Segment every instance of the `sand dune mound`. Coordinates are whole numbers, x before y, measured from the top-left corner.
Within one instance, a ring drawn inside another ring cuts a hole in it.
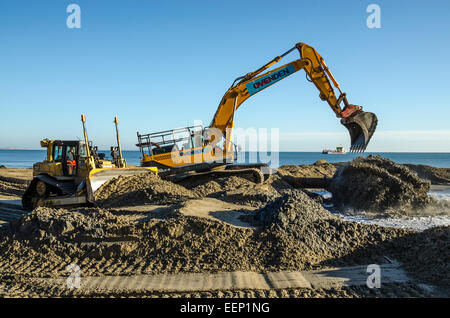
[[[420,178],[428,180],[433,184],[448,185],[450,184],[450,168],[441,168],[425,165],[409,164],[405,164],[408,168],[416,172]]]
[[[351,264],[378,261],[380,253],[350,255],[356,248],[374,241],[378,242],[401,235],[403,231],[339,221],[301,191],[295,190],[256,212],[256,218],[265,223],[257,229],[240,228],[206,218],[182,215],[176,212],[162,219],[148,218],[132,219],[128,214],[96,208],[80,208],[71,210],[42,208],[35,209],[32,214],[9,226],[2,234],[0,242],[0,264],[3,272],[12,270],[35,275],[48,276],[63,274],[66,266],[72,263],[78,264],[86,275],[160,273],[217,271],[234,271],[293,270],[297,269],[320,268],[323,262]],[[346,261],[339,259],[347,255]]]
[[[298,178],[313,178],[332,177],[336,170],[336,166],[324,160],[320,160],[311,165],[286,165],[282,166],[277,169],[277,173],[281,176],[290,176]]]
[[[333,178],[330,185],[329,190],[332,192],[334,201],[340,206],[345,206],[360,210],[387,213],[385,212],[401,213],[410,210],[421,209],[430,203],[431,199],[427,194],[430,188],[430,182],[419,178],[417,174],[404,166],[379,156],[368,156],[367,158],[359,157],[351,162],[340,167]]]
[[[405,268],[413,273],[416,278],[439,285],[444,286],[448,289],[450,285],[450,227],[437,227],[428,229],[422,232],[412,233],[400,238],[394,242],[395,246],[396,257],[403,262]]]
[[[287,187],[275,190],[274,183],[268,182],[258,185],[240,177],[217,178],[184,184],[174,184],[150,173],[129,177],[119,177],[102,186],[96,193],[99,207],[68,209],[38,208],[21,219],[3,226],[0,230],[0,277],[67,277],[67,265],[78,264],[85,276],[157,274],[185,272],[247,271],[263,272],[268,271],[317,269],[333,266],[346,266],[366,264],[381,264],[387,257],[399,260],[413,276],[424,281],[448,284],[450,227],[435,228],[419,233],[404,230],[344,221],[334,216],[307,192]],[[428,202],[427,192],[430,185],[405,167],[379,157],[359,158],[338,170],[336,180],[344,187],[333,195],[342,200],[349,198],[345,203],[367,208],[376,208],[384,211],[398,207],[397,201],[409,207],[418,207]],[[180,202],[207,196],[253,205],[259,208],[238,212],[245,215],[245,220],[251,220],[255,228],[236,227],[214,219],[195,215],[186,215],[179,212]],[[115,207],[164,203],[163,209],[145,206],[134,209],[120,209]],[[278,180],[278,186],[282,183],[283,177],[277,174]]]
[[[116,207],[133,205],[152,204],[174,204],[188,199],[197,198],[196,194],[183,187],[168,181],[163,180],[152,173],[145,173],[132,176],[119,176],[102,185],[95,193],[95,197],[97,205],[103,207]]]
[[[320,204],[313,200],[304,192],[300,190],[286,190],[282,196],[269,203],[264,207],[256,212],[255,218],[266,226],[270,226],[274,224],[281,226],[285,230],[289,228],[289,225],[296,224],[305,224],[320,219],[325,219],[334,218],[334,216],[328,211],[323,208]]]
[[[435,229],[421,233],[415,233],[404,230],[342,221],[335,217],[300,190],[293,190],[249,215],[261,225],[255,229],[237,227],[206,218],[182,215],[175,210],[161,218],[146,217],[144,213],[135,218],[118,210],[108,210],[97,208],[80,208],[71,210],[43,208],[37,208],[31,214],[4,228],[0,234],[0,266],[2,275],[15,274],[46,277],[67,275],[66,267],[71,264],[79,265],[84,275],[129,275],[186,272],[298,270],[385,262],[384,255],[408,262],[408,269],[419,278],[426,280],[442,280],[448,273],[448,248],[449,228]],[[422,272],[421,268],[427,268],[426,272]]]
[[[251,270],[256,266],[261,269],[263,260],[259,257],[260,243],[252,237],[254,232],[248,229],[238,228],[204,218],[186,217],[174,212],[171,216],[160,219],[147,218],[139,221],[132,220],[127,216],[96,208],[67,210],[61,209],[37,208],[30,215],[2,230],[0,237],[0,274],[13,272],[36,276],[53,276],[64,275],[66,266],[73,263],[81,266],[83,274],[98,275],[109,274],[113,275],[166,273],[244,269]]]
[[[354,222],[345,222],[336,217],[301,190],[287,190],[283,196],[275,200],[256,212],[254,218],[265,226],[266,230],[262,233],[273,254],[273,258],[269,263],[274,268],[298,268],[307,269],[320,267],[324,265],[332,266],[347,265],[352,265],[370,262],[382,262],[385,251],[381,246],[382,242],[404,235],[406,232],[401,230],[361,224]],[[370,253],[360,253],[358,248],[372,244]]]
[[[83,208],[71,210],[61,209],[56,209],[44,207],[40,207],[33,210],[31,214],[25,216],[20,221],[12,223],[9,230],[15,238],[32,242],[38,241],[40,243],[51,237],[56,237],[64,241],[82,242],[81,236],[95,238],[93,237],[104,238],[104,234],[122,234],[114,230],[130,223],[114,215],[107,210],[96,208]]]
[[[244,178],[236,176],[215,178],[205,176],[194,180],[191,180],[180,183],[187,188],[192,190],[196,194],[201,197],[213,197],[221,200],[238,204],[260,207],[274,199],[279,197],[279,193],[267,182],[261,184],[257,184]]]

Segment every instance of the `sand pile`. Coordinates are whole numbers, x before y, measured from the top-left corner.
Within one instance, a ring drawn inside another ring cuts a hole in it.
[[[276,172],[267,183],[271,185],[276,191],[281,192],[285,190],[293,189],[297,188],[301,188],[299,181],[303,178],[331,178],[334,174],[336,170],[335,165],[331,164],[324,160],[319,160],[311,165],[285,165],[278,168]]]
[[[42,243],[43,240],[53,237],[66,241],[82,242],[83,240],[80,235],[82,235],[86,238],[105,238],[106,233],[114,233],[116,228],[121,224],[129,225],[129,222],[124,222],[124,220],[114,215],[107,210],[97,208],[73,210],[46,208],[48,207],[40,207],[33,210],[31,214],[25,216],[19,222],[13,222],[10,226],[10,231],[15,239]]]
[[[295,224],[304,224],[312,222],[319,219],[326,219],[335,218],[331,213],[326,210],[318,203],[310,198],[304,191],[298,190],[286,190],[283,196],[269,203],[263,208],[257,211],[255,215],[255,219],[265,226],[271,226],[275,224],[288,231],[290,225]]]
[[[255,218],[266,225],[267,229],[262,235],[268,235],[272,250],[276,257],[273,261],[277,266],[290,268],[297,267],[305,268],[309,266],[316,267],[318,263],[324,266],[342,266],[386,262],[385,256],[399,260],[412,276],[422,281],[448,287],[450,283],[450,227],[442,227],[434,228],[421,232],[410,232],[402,230],[342,221],[331,214],[319,204],[311,201],[307,195],[298,190],[294,190],[257,211]]]
[[[450,168],[441,168],[424,165],[406,164],[405,166],[412,170],[416,172],[420,178],[428,180],[433,184],[444,185],[450,185]]]
[[[431,199],[427,194],[430,188],[430,182],[419,178],[417,174],[404,166],[379,156],[368,156],[367,158],[359,157],[351,162],[340,167],[331,181],[329,188],[335,202],[340,207],[348,207],[365,211],[387,213],[405,213],[410,210],[414,210],[421,209],[431,203]]]
[[[103,207],[115,207],[148,204],[173,204],[197,197],[197,195],[183,187],[168,181],[163,180],[151,172],[130,176],[119,176],[102,185],[95,193],[96,205]]]
[[[175,213],[160,219],[148,218],[133,220],[129,215],[97,208],[71,210],[43,208],[35,209],[32,214],[7,227],[2,234],[0,242],[0,266],[2,273],[17,273],[41,276],[63,275],[67,264],[76,263],[81,267],[85,275],[111,275],[214,271],[227,271],[240,270],[251,271],[320,268],[323,262],[351,264],[379,261],[379,253],[373,252],[349,256],[345,261],[340,260],[344,256],[350,254],[358,247],[398,236],[402,231],[339,221],[301,191],[297,190],[284,196],[260,211],[256,216],[265,215],[265,226],[259,229],[239,228],[220,222],[204,218],[185,216]],[[271,217],[274,223],[268,222]]]
[[[419,271],[418,277],[427,280],[433,275],[448,276],[449,244],[449,228],[415,234],[404,230],[342,221],[331,214],[301,190],[292,190],[248,216],[262,225],[256,229],[240,228],[209,219],[182,215],[174,211],[159,218],[153,216],[159,212],[135,216],[120,211],[95,208],[61,209],[37,208],[28,216],[3,228],[0,234],[0,275],[66,276],[66,265],[76,264],[81,267],[83,275],[123,275],[215,271],[265,271],[315,269],[330,266],[344,266],[385,262],[384,255],[410,263],[409,271]],[[423,268],[427,269],[426,275],[419,276]]]
[[[111,255],[111,251],[117,250],[125,255],[122,244],[118,247],[113,244],[116,240],[125,243],[136,239],[131,232],[130,221],[116,216],[105,210],[96,208],[90,209],[81,209],[69,211],[65,209],[54,209],[41,207],[34,210],[31,214],[12,224],[4,230],[6,242],[13,243],[9,246],[2,243],[2,253],[16,253],[15,257],[33,259],[38,262],[51,263],[63,262],[69,258],[73,259],[89,257],[94,258]]]
[[[305,269],[317,268],[323,266],[346,266],[359,264],[384,262],[383,257],[388,252],[382,247],[383,242],[400,237],[406,233],[402,230],[362,224],[354,222],[345,222],[334,216],[301,190],[286,191],[284,195],[256,212],[254,218],[266,226],[266,230],[261,235],[272,252],[272,259],[269,263],[272,269],[281,268],[292,269],[296,268]],[[359,248],[368,248],[364,251],[358,251]]]
[[[263,267],[261,258],[257,256],[261,247],[259,242],[253,238],[254,232],[249,229],[236,228],[223,223],[201,218],[182,216],[176,213],[161,219],[148,218],[138,221],[133,221],[127,216],[97,208],[69,210],[44,208],[36,208],[31,215],[8,227],[3,228],[0,241],[0,274],[23,274],[35,276],[52,276],[65,275],[65,266],[74,263],[81,267],[84,275],[125,275],[129,273],[137,274],[168,273],[200,271],[231,270],[238,268],[249,270]]]
[[[215,178],[206,176],[201,178],[196,178],[192,180],[186,180],[180,184],[189,189],[200,197],[213,197],[221,200],[238,204],[260,207],[274,199],[279,197],[279,193],[267,182],[261,184],[257,184],[247,179],[236,176]]]
[[[324,160],[320,160],[311,165],[286,165],[282,166],[277,170],[277,174],[281,176],[289,176],[297,178],[315,178],[332,177],[336,171],[336,166]]]
[[[402,261],[404,267],[416,277],[422,281],[430,282],[434,284],[450,288],[450,227],[437,227],[428,229],[422,232],[415,233],[411,233],[392,242],[395,249],[395,254],[398,260]]]

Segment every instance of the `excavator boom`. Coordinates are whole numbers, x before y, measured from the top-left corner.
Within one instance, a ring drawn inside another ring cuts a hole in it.
[[[229,135],[233,127],[234,116],[235,112],[245,100],[270,86],[302,69],[306,72],[307,79],[313,83],[320,92],[319,97],[328,103],[330,107],[350,133],[351,143],[350,152],[361,152],[365,150],[377,126],[377,118],[375,114],[367,112],[363,112],[361,106],[349,104],[347,100],[346,94],[342,92],[338,83],[325,63],[324,59],[320,56],[314,48],[304,43],[298,43],[292,48],[280,56],[275,57],[274,59],[254,72],[249,73],[244,76],[237,78],[225,94],[222,99],[211,123],[210,127],[219,129],[226,138],[230,140]],[[300,52],[300,58],[284,65],[262,74],[260,74],[281,60],[282,58],[296,49]],[[333,86],[339,91],[340,94],[338,98],[334,91]],[[343,101],[344,107],[339,106]]]
[[[251,179],[256,182],[270,177],[271,169],[265,164],[236,165],[238,148],[231,140],[236,110],[250,97],[301,70],[305,70],[307,79],[314,84],[319,91],[320,98],[328,103],[331,109],[349,131],[351,139],[350,151],[357,152],[364,151],[377,126],[377,117],[372,113],[363,112],[361,106],[349,104],[346,95],[341,90],[338,83],[320,55],[312,47],[302,43],[298,43],[291,49],[270,61],[255,71],[237,78],[224,95],[208,128],[193,126],[145,134],[137,133],[138,139],[138,146],[142,154],[141,167],[157,167],[161,177],[176,180],[212,173],[216,175],[251,175]],[[287,55],[296,50],[300,53],[300,58],[278,67],[271,68]],[[335,93],[333,87],[339,91],[339,97]]]

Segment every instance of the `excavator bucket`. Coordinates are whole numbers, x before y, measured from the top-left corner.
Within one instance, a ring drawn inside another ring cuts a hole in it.
[[[348,130],[350,134],[351,142],[350,152],[364,152],[371,138],[375,131],[378,121],[377,117],[374,113],[361,111],[350,117],[341,120],[341,122]]]

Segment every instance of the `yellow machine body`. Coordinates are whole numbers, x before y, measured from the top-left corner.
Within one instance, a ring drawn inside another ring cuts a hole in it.
[[[337,117],[341,119],[341,123],[348,129],[351,139],[350,152],[361,152],[365,150],[376,128],[378,120],[375,114],[362,111],[362,107],[348,103],[346,94],[342,92],[339,85],[323,59],[314,48],[304,43],[297,43],[294,47],[253,72],[237,78],[232,85],[224,95],[208,128],[194,126],[142,135],[138,133],[138,146],[142,152],[141,166],[148,167],[157,167],[162,174],[177,174],[189,171],[200,171],[233,162],[236,158],[237,148],[231,141],[234,122],[235,112],[247,99],[274,84],[301,70],[305,71],[308,81],[312,82],[319,91],[319,97],[328,104]],[[285,56],[295,50],[299,52],[300,58],[284,65],[263,73],[265,71],[281,60]],[[188,134],[182,138],[178,138],[177,134],[184,131]],[[191,141],[197,136],[202,136],[201,142]],[[188,146],[180,150],[180,142]],[[335,92],[333,86],[339,91],[339,98]],[[339,105],[343,102],[344,106]]]
[[[33,164],[33,179],[22,197],[22,206],[28,210],[38,206],[50,206],[77,205],[87,203],[93,203],[95,199],[95,191],[104,183],[119,176],[126,176],[149,172],[158,174],[158,169],[154,167],[141,167],[127,166],[125,159],[123,159],[120,151],[119,156],[106,161],[103,154],[98,154],[97,149],[88,140],[83,118],[83,129],[85,137],[85,141],[73,140],[51,140],[45,139],[41,141],[41,147],[46,148],[46,157],[44,161]]]

